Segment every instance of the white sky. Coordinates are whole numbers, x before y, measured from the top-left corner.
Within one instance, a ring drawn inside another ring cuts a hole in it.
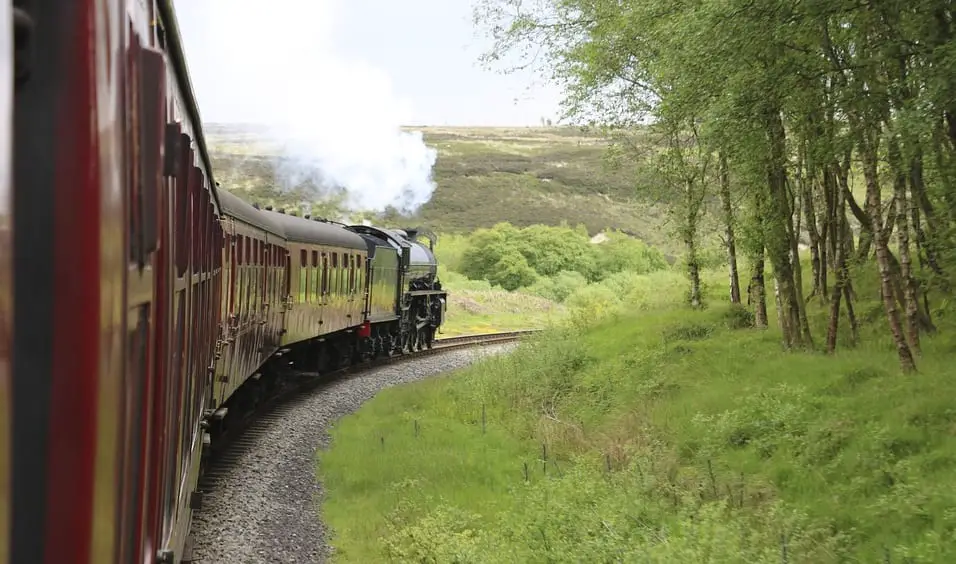
[[[560,92],[533,75],[504,76],[482,69],[476,59],[487,43],[478,37],[471,20],[472,0],[175,0],[190,73],[205,122],[281,122],[299,119],[306,108],[316,108],[314,122],[398,122],[403,125],[536,125],[542,117],[557,118]]]

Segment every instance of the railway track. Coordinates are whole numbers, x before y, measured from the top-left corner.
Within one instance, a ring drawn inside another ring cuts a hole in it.
[[[336,382],[357,376],[372,369],[465,348],[488,345],[497,345],[520,340],[533,334],[539,330],[522,330],[498,333],[465,335],[434,340],[432,348],[390,357],[384,357],[324,374],[301,372],[286,377],[283,385],[267,400],[261,403],[252,411],[246,414],[211,445],[205,458],[198,488],[199,493],[194,520],[202,513],[202,497],[216,490],[221,479],[228,474],[239,464],[248,450],[262,440],[264,432],[284,420],[298,405],[297,398],[308,397],[310,391],[315,391]],[[189,562],[190,551],[188,546],[184,561]]]

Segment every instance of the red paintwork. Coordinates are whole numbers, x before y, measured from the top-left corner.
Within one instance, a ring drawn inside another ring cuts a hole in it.
[[[165,0],[34,0],[44,25],[64,38],[34,71],[57,92],[37,97],[39,109],[55,106],[55,139],[28,145],[14,164],[33,163],[25,155],[37,153],[56,168],[52,189],[45,176],[24,165],[26,179],[52,194],[52,222],[35,199],[24,198],[26,211],[54,225],[52,256],[28,256],[42,265],[52,264],[55,285],[48,280],[17,280],[27,288],[32,281],[48,289],[35,303],[53,303],[53,318],[17,319],[11,328],[12,282],[8,171],[0,166],[0,564],[8,564],[16,548],[41,550],[30,562],[93,564],[155,562],[159,553],[181,558],[191,518],[189,499],[196,486],[204,432],[199,423],[253,375],[278,350],[336,334],[348,343],[342,358],[353,353],[354,338],[370,338],[373,328],[362,316],[368,302],[365,249],[287,242],[280,229],[264,230],[255,211],[243,218],[225,214],[203,151],[202,134],[186,81],[172,21],[161,38]],[[44,333],[52,322],[52,366],[39,374],[14,374],[14,382],[49,381],[50,397],[42,386],[17,388],[32,403],[8,407],[10,346],[22,322],[24,336]],[[18,459],[46,470],[24,491],[45,504],[45,517],[20,501],[17,514],[10,514],[11,434],[49,458],[25,456]],[[12,428],[11,411],[50,406],[43,430]],[[39,523],[29,539],[7,538],[8,514],[13,523]],[[17,114],[18,140],[26,134],[39,112]],[[11,45],[9,14],[0,7],[0,35]],[[0,134],[9,137],[10,128],[0,106]],[[178,154],[164,156],[179,140]],[[149,314],[141,328],[140,312]],[[145,229],[153,217],[155,231]]]
[[[93,27],[93,4],[85,1],[71,23],[71,38],[64,70],[69,73],[71,92],[60,98],[61,107],[57,119],[56,192],[53,204],[56,226],[54,257],[56,279],[71,281],[61,286],[55,298],[55,323],[50,426],[54,429],[70,429],[70,433],[52,433],[48,443],[47,523],[48,539],[45,561],[50,564],[87,560],[91,544],[90,509],[92,505],[99,366],[100,241],[99,236],[101,191],[97,136],[91,136],[96,115],[88,110],[96,103],[92,69],[95,64],[95,37],[86,32]],[[67,468],[71,479],[64,479]]]

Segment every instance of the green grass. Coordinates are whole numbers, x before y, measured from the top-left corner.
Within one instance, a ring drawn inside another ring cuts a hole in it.
[[[562,305],[540,297],[520,292],[507,292],[491,286],[488,282],[469,280],[456,271],[460,264],[462,255],[467,245],[467,237],[455,234],[441,234],[435,250],[440,266],[439,273],[443,286],[449,293],[445,323],[442,327],[442,337],[548,327],[566,317],[568,309]]]
[[[595,326],[559,329],[524,345],[513,355],[491,359],[456,374],[384,391],[334,428],[331,450],[320,455],[319,474],[328,491],[322,513],[332,528],[338,561],[495,562],[649,561],[654,562],[780,562],[783,548],[791,562],[949,562],[956,556],[956,438],[954,313],[949,305],[936,312],[941,334],[926,339],[918,376],[902,376],[876,301],[857,303],[865,344],[850,350],[842,333],[840,351],[832,358],[816,352],[783,353],[776,330],[739,329],[739,313],[721,304],[698,313],[660,304],[681,299],[683,287],[663,288],[652,304],[637,313],[610,315]],[[823,341],[824,309],[812,304],[810,311],[817,341]],[[859,296],[871,296],[876,288],[860,282]],[[722,289],[712,282],[708,295],[714,304]]]
[[[442,336],[448,337],[457,335],[487,333],[525,329],[546,328],[563,319],[566,315],[566,308],[543,298],[526,294],[509,292],[501,290],[455,290],[453,285],[449,297],[445,323],[442,327]]]

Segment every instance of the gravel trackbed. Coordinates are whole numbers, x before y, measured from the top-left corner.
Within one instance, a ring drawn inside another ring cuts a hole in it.
[[[313,389],[289,401],[273,415],[256,422],[247,431],[251,438],[234,463],[218,477],[210,477],[215,485],[204,496],[202,509],[194,517],[192,562],[207,564],[300,563],[324,563],[331,551],[319,515],[317,504],[323,492],[315,476],[316,450],[327,448],[329,443],[328,427],[338,419],[356,410],[379,391],[390,386],[419,380],[468,365],[483,356],[514,350],[515,343],[452,350],[383,366]]]

